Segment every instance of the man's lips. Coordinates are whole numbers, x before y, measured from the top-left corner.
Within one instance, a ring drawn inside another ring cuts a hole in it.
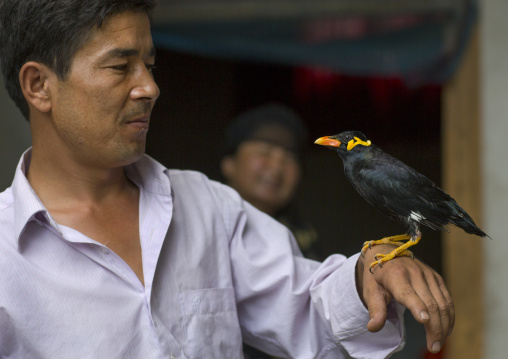
[[[144,115],[146,116],[142,116],[130,121],[125,122],[130,126],[136,127],[140,129],[147,130],[148,130],[149,126],[149,115]]]
[[[281,187],[282,183],[283,182],[279,179],[273,178],[268,178],[264,177],[259,179],[259,183],[265,187],[272,189],[278,189]]]

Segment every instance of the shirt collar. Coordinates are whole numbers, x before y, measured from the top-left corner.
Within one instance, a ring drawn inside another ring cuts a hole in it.
[[[30,164],[32,151],[30,147],[22,156],[16,169],[14,180],[12,186],[14,201],[14,224],[15,234],[19,251],[19,241],[28,223],[32,221],[49,224],[59,232],[58,226],[40,200],[30,185],[25,174]]]
[[[19,251],[20,245],[20,239],[28,223],[32,221],[47,225],[61,235],[63,235],[58,225],[51,216],[31,186],[26,176],[26,172],[29,167],[31,159],[32,150],[30,147],[22,156],[17,166],[12,187],[14,202],[14,221],[15,237]],[[169,181],[168,169],[163,166],[148,155],[144,155],[140,160],[130,165],[125,168],[127,176],[140,188],[156,194],[171,196],[171,187]]]
[[[132,164],[125,167],[126,175],[141,189],[157,194],[162,195],[171,196],[172,192],[169,180],[169,170],[151,157],[145,154],[141,159]]]

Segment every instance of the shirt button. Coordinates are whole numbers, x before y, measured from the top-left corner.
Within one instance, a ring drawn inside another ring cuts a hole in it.
[[[109,249],[105,247],[101,247],[101,249],[102,253],[107,254],[109,253]]]

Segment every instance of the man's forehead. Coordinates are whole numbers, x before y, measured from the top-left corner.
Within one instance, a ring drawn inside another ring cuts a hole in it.
[[[273,145],[281,147],[291,152],[298,153],[298,146],[297,141],[294,135],[290,130],[283,126],[278,124],[265,124],[261,126],[250,136],[249,135],[249,140],[254,141],[259,141],[272,144]]]
[[[88,47],[91,52],[102,57],[122,57],[139,55],[142,51],[143,55],[154,56],[155,52],[151,35],[149,18],[146,13],[127,11],[122,13],[113,15],[105,19],[101,27],[93,29],[90,34],[89,40],[84,44],[83,48]]]
[[[138,49],[134,48],[113,48],[113,49],[106,51],[104,55],[102,55],[106,58],[123,58],[133,56],[137,56],[141,53]],[[155,57],[155,53],[156,51],[154,46],[153,45],[147,54],[150,57]]]

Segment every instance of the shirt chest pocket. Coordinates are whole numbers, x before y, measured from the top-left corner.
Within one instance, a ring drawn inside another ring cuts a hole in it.
[[[211,358],[242,358],[241,342],[242,343],[240,328],[237,316],[236,305],[233,288],[214,288],[210,289],[190,290],[179,293],[180,306],[182,314],[182,318],[185,335],[184,351],[187,357],[194,359]]]

